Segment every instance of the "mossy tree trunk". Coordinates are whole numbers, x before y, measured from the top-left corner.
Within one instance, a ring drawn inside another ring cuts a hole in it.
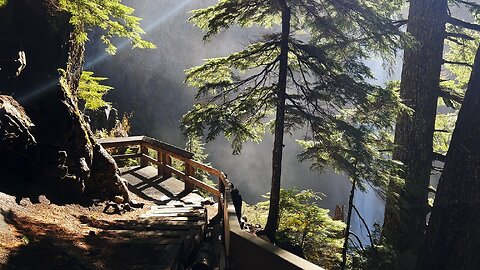
[[[392,182],[390,186],[391,191],[398,193],[398,198],[390,195],[387,199],[383,234],[388,242],[400,253],[408,253],[409,257],[416,253],[420,239],[422,238],[426,223],[428,191],[432,162],[432,150],[434,128],[439,90],[439,83],[444,43],[445,26],[447,15],[447,0],[411,0],[410,5],[407,31],[417,40],[418,44],[412,48],[405,50],[400,92],[402,100],[414,110],[413,115],[403,115],[397,121],[395,133],[395,142],[397,146],[392,157],[405,164],[405,185],[401,187]]]
[[[83,66],[84,47],[76,42],[74,32],[69,23],[69,15],[58,10],[51,1],[27,0],[8,1],[8,5],[0,9],[0,40],[11,40],[0,45],[0,58],[5,59],[4,65],[8,64],[9,59],[14,59],[18,51],[25,51],[27,66],[16,79],[6,74],[0,75],[0,92],[5,95],[10,95],[22,105],[33,123],[32,132],[37,144],[28,150],[29,160],[35,170],[32,174],[33,179],[20,179],[26,184],[40,183],[40,192],[44,192],[54,198],[71,201],[93,198],[110,199],[116,196],[122,196],[126,202],[130,201],[126,186],[118,174],[118,169],[112,158],[95,141],[89,128],[77,106],[77,101],[75,96]],[[65,69],[65,75],[61,77],[58,69]],[[19,171],[27,164],[18,164]],[[9,158],[3,155],[0,159]]]
[[[471,77],[462,106],[460,110],[447,155],[441,179],[438,186],[434,205],[427,230],[423,246],[420,250],[418,258],[417,269],[426,270],[433,269],[437,270],[474,269],[480,269],[480,259],[478,255],[480,243],[480,216],[478,212],[480,205],[480,111],[480,47],[477,52]]]

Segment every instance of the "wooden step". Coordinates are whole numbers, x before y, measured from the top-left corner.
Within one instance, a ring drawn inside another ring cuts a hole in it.
[[[176,204],[177,205],[171,205],[153,206],[152,205],[151,210],[170,209],[204,209],[204,206],[200,205],[201,204],[194,205]]]

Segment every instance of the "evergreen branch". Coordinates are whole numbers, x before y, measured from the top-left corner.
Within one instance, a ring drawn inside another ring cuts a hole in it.
[[[470,40],[472,41],[476,39],[471,36],[463,33],[456,33],[450,32],[446,32],[445,34],[445,38],[451,37],[464,39],[466,40]]]
[[[447,64],[458,65],[464,66],[472,68],[472,65],[468,63],[456,61],[451,61],[443,59],[443,64]]]
[[[375,246],[371,232],[365,220],[361,215],[359,212],[359,211],[355,205],[353,204],[352,206],[353,210],[354,210],[361,221],[365,227],[367,231],[367,232],[370,242],[372,249],[374,250],[376,249]]]
[[[461,0],[454,0],[455,2],[464,4],[471,7],[476,9],[480,9],[480,5],[474,2],[467,1]]]
[[[252,91],[247,91],[247,93],[242,94],[230,100],[225,102],[226,107],[227,106],[240,99],[250,97],[260,85],[265,83],[267,79],[269,74],[273,68],[276,62],[278,62],[278,56],[274,61],[267,65],[265,67],[260,73],[258,73],[236,83],[235,85],[225,92],[221,92],[210,99],[209,102],[213,102],[226,95],[239,89],[243,86],[252,81],[255,81],[255,86],[251,87]],[[261,79],[257,81],[258,77]]]
[[[448,98],[446,99],[452,100],[458,103],[462,104],[463,102],[464,97],[446,88],[443,87],[439,89],[438,95],[439,97]]]
[[[354,237],[357,241],[361,249],[364,250],[364,247],[358,235],[357,235],[353,232],[351,230],[349,234]]]
[[[408,20],[406,19],[401,20],[393,21],[392,24],[398,27],[400,27],[407,24],[408,22]]]
[[[467,22],[454,17],[448,16],[447,21],[447,23],[452,24],[452,25],[468,29],[478,31],[480,31],[480,25]]]
[[[450,37],[448,37],[444,38],[456,44],[461,46],[465,46],[465,43],[463,43],[454,38]]]

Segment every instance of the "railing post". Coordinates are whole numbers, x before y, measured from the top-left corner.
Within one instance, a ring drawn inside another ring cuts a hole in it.
[[[184,163],[185,169],[184,174],[185,172],[185,177],[194,176],[195,172],[195,168],[192,166],[187,162]],[[189,191],[189,192],[193,190],[194,189],[194,185],[187,181],[184,181],[185,186],[185,190]]]
[[[220,193],[220,195],[218,199],[218,211],[219,215],[223,215],[223,200],[225,197],[225,186],[220,173],[219,177],[218,178],[219,183],[218,184],[219,189]]]
[[[226,262],[226,269],[230,268],[229,267],[230,261],[230,245],[231,241],[230,236],[230,230],[229,209],[229,204],[230,194],[227,194],[231,191],[231,187],[229,184],[226,188],[224,185],[223,202],[224,203],[223,212],[224,234],[224,239]]]
[[[148,148],[143,144],[141,144],[140,147],[140,151],[142,155],[140,158],[140,165],[141,167],[145,167],[148,166],[148,161],[144,156],[144,155],[148,155]]]
[[[158,148],[157,150],[157,159],[158,163],[157,166],[158,176],[162,176],[162,178],[164,174],[163,161],[163,157],[162,159],[163,155],[162,153]]]
[[[172,165],[172,161],[170,156],[166,154],[162,154],[162,161],[164,166],[164,170],[163,175],[165,178],[170,178],[172,175],[171,171],[166,168],[166,166],[170,166]]]

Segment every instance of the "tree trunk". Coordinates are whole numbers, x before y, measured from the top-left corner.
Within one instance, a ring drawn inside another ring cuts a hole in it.
[[[279,76],[277,91],[277,101],[274,138],[274,145],[272,159],[272,175],[270,197],[270,204],[268,217],[265,229],[265,233],[271,240],[275,240],[275,234],[278,228],[280,194],[281,182],[282,158],[283,147],[284,127],[286,92],[288,65],[288,59],[290,28],[291,11],[284,0],[282,3],[282,24],[281,47],[280,57]]]
[[[128,192],[124,183],[118,175],[118,169],[115,163],[101,147],[96,144],[91,132],[77,106],[76,92],[83,66],[84,47],[76,42],[74,32],[69,23],[69,15],[58,10],[52,1],[24,0],[9,1],[6,7],[0,9],[0,59],[6,59],[10,62],[19,51],[24,51],[26,56],[26,66],[17,77],[6,74],[0,74],[0,91],[4,94],[12,96],[21,104],[35,126],[31,129],[36,142],[34,149],[29,153],[31,162],[36,171],[31,174],[35,176],[29,183],[37,182],[42,188],[37,192],[46,194],[55,200],[77,201],[89,197],[108,199],[122,195],[125,201],[129,201]],[[58,69],[65,70],[65,76],[60,77]],[[18,170],[22,170],[26,164],[17,164]],[[10,40],[4,44],[2,40]],[[4,163],[0,161],[0,167]],[[0,159],[8,158],[3,156]]]
[[[390,192],[397,193],[399,197],[388,195],[386,205],[383,235],[387,243],[391,245],[400,253],[416,254],[419,243],[424,231],[426,222],[428,193],[432,161],[432,145],[439,87],[439,82],[443,52],[445,27],[447,12],[447,0],[411,0],[410,5],[407,31],[417,40],[418,44],[412,48],[405,50],[400,92],[402,100],[414,110],[413,116],[403,115],[397,121],[395,132],[395,142],[397,146],[392,157],[404,163],[406,168],[404,175],[405,183],[403,187],[393,182],[390,183]]]
[[[353,205],[354,207],[354,200],[356,184],[356,180],[354,179],[352,183],[352,187],[350,193],[348,205],[348,211],[347,215],[345,232],[344,241],[342,252],[342,259],[341,263],[340,268],[342,270],[346,269],[347,256],[348,246],[348,242],[350,235],[351,220]]]
[[[480,111],[480,56],[480,47],[477,52],[471,77],[452,137],[440,182],[438,186],[434,205],[427,230],[424,243],[419,253],[417,268],[424,270],[433,269],[438,270],[447,269],[451,270],[460,269],[480,269],[480,259],[478,255],[480,243],[480,216],[478,212],[480,205]]]

